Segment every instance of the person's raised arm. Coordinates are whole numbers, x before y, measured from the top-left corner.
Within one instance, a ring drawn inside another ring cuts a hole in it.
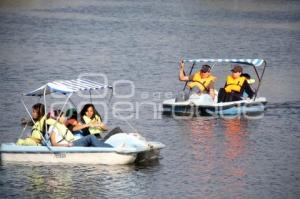
[[[91,127],[95,127],[101,129],[99,130],[104,130],[104,131],[108,130],[108,127],[101,121],[94,121],[96,122],[92,124]]]
[[[188,81],[189,79],[189,77],[185,75],[184,68],[184,63],[182,58],[181,57],[179,64],[180,69],[179,70],[179,80],[182,81]]]
[[[106,131],[108,130],[107,124],[106,126],[102,121],[99,127],[103,130]]]
[[[90,125],[88,124],[83,124],[79,122],[78,122],[72,127],[72,131],[79,131],[86,128],[90,127]]]

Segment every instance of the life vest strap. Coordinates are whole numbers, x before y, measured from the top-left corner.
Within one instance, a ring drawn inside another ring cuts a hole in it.
[[[209,90],[205,85],[206,81],[203,82],[203,83],[197,80],[190,80],[187,82],[194,82],[198,83],[202,85],[204,89],[203,92],[204,90],[208,92],[209,92]],[[209,85],[209,84],[208,83],[208,85]],[[191,88],[190,87],[190,89],[191,89]]]

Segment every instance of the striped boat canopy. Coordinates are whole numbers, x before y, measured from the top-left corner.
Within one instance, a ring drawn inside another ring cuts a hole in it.
[[[61,80],[50,82],[45,85],[44,85],[37,89],[28,93],[23,94],[23,95],[28,96],[41,96],[53,93],[57,93],[66,94],[73,93],[81,91],[88,91],[101,89],[108,88],[112,88],[112,86],[101,84],[94,81],[83,79],[77,79],[73,80]]]
[[[184,62],[190,62],[194,63],[205,62],[217,62],[221,63],[224,62],[233,63],[249,65],[253,66],[258,67],[264,64],[265,62],[265,60],[261,59],[187,59],[189,60],[184,60]]]

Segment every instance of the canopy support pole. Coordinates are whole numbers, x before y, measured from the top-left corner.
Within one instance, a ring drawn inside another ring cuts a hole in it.
[[[35,124],[35,122],[32,117],[24,101],[23,100],[22,96],[21,98],[21,102],[25,109],[27,113],[30,117],[31,121]],[[19,140],[22,136],[23,138],[23,135],[27,127],[29,122],[27,121],[19,136]]]
[[[26,124],[22,130],[19,136],[19,139],[22,138],[26,128],[27,128],[28,124],[28,122],[26,122]]]
[[[27,113],[34,124],[35,124],[35,122],[32,117],[31,114],[26,105],[22,98],[21,97],[21,102],[23,105]]]
[[[71,103],[76,109],[77,111],[77,106],[73,101],[73,99],[72,101],[70,97],[69,100]]]
[[[190,76],[192,72],[195,65],[195,63],[194,61],[189,72],[189,76]],[[188,81],[187,80],[184,86],[183,91],[184,91],[187,85]],[[184,74],[185,74],[185,73],[183,70]]]
[[[68,96],[66,100],[61,109],[61,111],[62,113],[66,105],[73,93],[72,93],[69,95]]]
[[[253,66],[258,77],[259,81],[257,88],[255,92],[254,100],[254,102],[257,96],[257,94],[261,85],[261,81],[263,77],[265,71],[266,65],[266,61],[264,61],[264,65],[263,70],[261,74],[261,76],[259,76],[255,66]]]
[[[90,100],[90,101],[92,105],[92,100],[91,91],[89,88]]]
[[[47,108],[46,99],[46,94],[47,86],[45,86],[43,95],[44,101],[44,109],[45,115],[44,116],[48,115],[47,114],[47,110],[46,106]],[[45,126],[46,134],[48,132],[47,125]],[[43,135],[42,136],[42,137],[45,142],[46,144],[46,142]]]
[[[47,113],[47,111],[46,106],[47,108],[46,99],[46,95],[47,85],[44,89],[43,98],[44,96],[44,108],[45,114],[44,116],[46,117]],[[42,133],[40,133],[43,141],[44,141],[44,143],[47,148],[50,152],[54,153],[50,146],[49,145],[49,144],[45,138]],[[45,118],[45,135],[48,133],[48,129],[46,124],[46,120],[47,118]]]

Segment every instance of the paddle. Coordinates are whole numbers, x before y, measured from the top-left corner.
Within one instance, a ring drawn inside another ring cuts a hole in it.
[[[193,62],[191,69],[190,69],[188,77],[192,74],[193,69],[195,65],[195,62]],[[183,91],[184,91],[187,85],[188,81],[186,81],[184,86]],[[184,75],[186,75],[184,69],[183,71]],[[183,63],[183,60],[182,61]]]

